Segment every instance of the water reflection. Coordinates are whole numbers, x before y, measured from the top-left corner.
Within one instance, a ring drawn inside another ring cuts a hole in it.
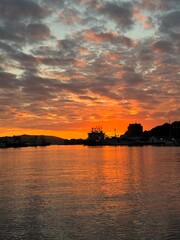
[[[4,240],[9,239],[91,239],[95,240],[108,239],[114,240],[119,239],[125,240],[146,239],[180,239],[180,217],[178,213],[180,209],[179,196],[179,187],[180,181],[179,174],[180,166],[177,157],[180,153],[180,148],[166,148],[150,147],[113,147],[51,146],[46,148],[10,149],[0,150],[0,223],[1,227],[0,238]]]

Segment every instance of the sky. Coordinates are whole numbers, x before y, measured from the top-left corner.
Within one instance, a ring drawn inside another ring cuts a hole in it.
[[[180,0],[52,0],[0,0],[0,136],[6,136],[24,134],[35,134],[52,135],[67,138],[85,138],[92,127],[101,126],[108,135],[113,135],[115,130],[118,135],[123,134],[130,123],[141,123],[145,131],[169,121],[180,120]]]

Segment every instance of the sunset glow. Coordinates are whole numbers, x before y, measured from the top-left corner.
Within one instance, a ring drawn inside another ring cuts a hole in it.
[[[113,135],[115,127],[119,136],[127,130],[128,124],[138,122],[142,124],[145,130],[164,123],[171,119],[171,121],[179,120],[180,116],[180,33],[180,0],[129,0],[124,1],[106,0],[89,1],[72,0],[0,0],[0,7],[1,20],[0,25],[0,117],[0,136],[6,136],[24,134],[41,134],[58,136],[64,138],[87,138],[87,133],[92,127],[101,126],[108,135]]]

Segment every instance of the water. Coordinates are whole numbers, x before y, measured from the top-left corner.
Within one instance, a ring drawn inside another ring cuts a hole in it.
[[[10,149],[0,149],[0,240],[14,240],[18,239],[29,240],[49,239],[66,240],[159,240],[180,240],[180,148],[176,147],[95,147],[73,146],[50,146],[46,147]]]

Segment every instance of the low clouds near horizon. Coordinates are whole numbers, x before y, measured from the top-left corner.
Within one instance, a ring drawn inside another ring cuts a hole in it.
[[[142,122],[147,127],[153,124],[166,122],[170,118],[177,121],[180,116],[180,74],[179,70],[180,62],[180,0],[131,0],[127,1],[103,0],[0,0],[0,95],[1,129],[11,128],[34,129],[81,131],[95,125],[98,121],[104,123],[116,121],[129,122],[135,121]]]

